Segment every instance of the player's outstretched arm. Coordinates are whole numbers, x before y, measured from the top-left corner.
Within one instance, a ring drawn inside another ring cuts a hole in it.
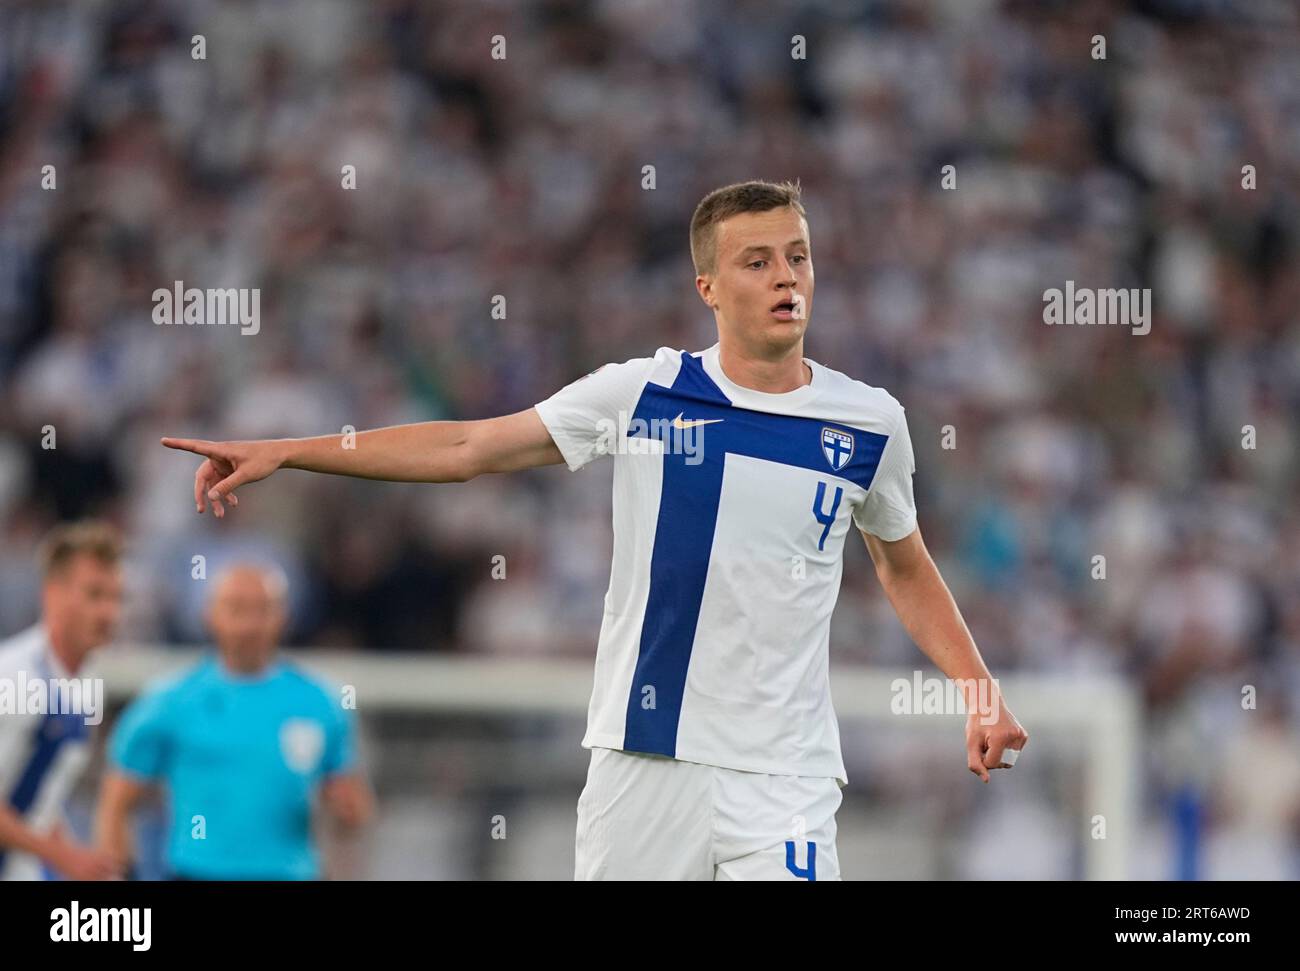
[[[216,516],[224,516],[223,500],[237,506],[236,487],[265,478],[283,468],[382,480],[413,482],[464,482],[482,474],[514,471],[564,462],[563,456],[534,408],[511,415],[478,421],[439,421],[393,426],[349,435],[332,435],[311,438],[221,442],[163,437],[162,444],[170,448],[191,451],[206,458],[196,471],[194,496],[198,513],[204,512],[209,501]]]
[[[962,687],[968,713],[966,736],[968,769],[988,783],[990,769],[1010,767],[1017,756],[1007,752],[1022,750],[1029,737],[1005,703],[982,658],[954,600],[933,561],[917,528],[907,537],[890,543],[864,531],[863,535],[879,579],[894,610],[911,638],[945,675]]]

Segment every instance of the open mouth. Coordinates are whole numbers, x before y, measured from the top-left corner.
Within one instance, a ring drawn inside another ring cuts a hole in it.
[[[797,316],[801,316],[801,309],[802,301],[794,298],[790,298],[777,303],[771,309],[771,313],[782,319],[793,319]]]

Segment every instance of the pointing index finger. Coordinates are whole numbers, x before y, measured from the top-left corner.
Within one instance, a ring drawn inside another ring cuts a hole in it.
[[[188,451],[207,457],[213,457],[213,443],[205,440],[184,439],[178,438],[164,437],[160,440],[162,445],[169,448]]]

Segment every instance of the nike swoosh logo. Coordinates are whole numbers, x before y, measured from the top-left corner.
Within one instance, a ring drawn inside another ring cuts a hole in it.
[[[673,428],[680,430],[685,430],[695,427],[724,421],[724,419],[704,420],[683,420],[684,413],[680,413],[673,421]]]

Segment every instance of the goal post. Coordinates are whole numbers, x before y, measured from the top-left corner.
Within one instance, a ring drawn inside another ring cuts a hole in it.
[[[1117,676],[1015,674],[997,680],[1032,737],[1026,759],[1041,751],[1048,754],[1058,746],[1079,748],[1084,767],[1082,814],[1076,822],[1084,850],[1084,878],[1091,880],[1118,880],[1130,878],[1134,835],[1141,810],[1137,781],[1140,710],[1135,690]],[[539,659],[532,658],[399,655],[350,651],[294,649],[289,657],[355,694],[358,714],[392,712],[497,716],[548,714],[582,717],[586,712],[593,680],[594,661],[569,658]],[[831,683],[835,709],[841,722],[886,723],[920,733],[961,732],[961,714],[899,718],[891,704],[900,679],[912,683],[917,671],[840,665],[832,670]],[[116,645],[99,654],[94,664],[109,700],[121,702],[136,694],[149,681],[193,663],[200,655],[193,649]]]

